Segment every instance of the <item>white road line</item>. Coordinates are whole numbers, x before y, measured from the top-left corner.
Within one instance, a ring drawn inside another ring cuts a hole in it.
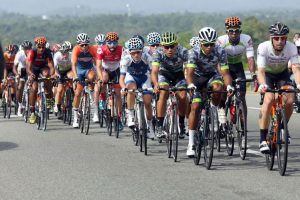
[[[247,154],[253,154],[258,156],[265,157],[264,154],[263,154],[259,151],[253,150],[248,148],[247,150]],[[223,148],[226,148],[226,145],[225,144],[221,144],[222,149]],[[234,151],[237,151],[239,149],[235,148],[234,147]]]
[[[248,109],[259,110],[262,108],[254,107],[248,107]]]

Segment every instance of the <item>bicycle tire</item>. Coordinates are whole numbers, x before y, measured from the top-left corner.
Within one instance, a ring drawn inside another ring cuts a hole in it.
[[[194,135],[194,142],[195,154],[193,158],[193,160],[195,165],[199,165],[203,143],[203,138],[204,130],[206,126],[206,115],[203,115],[201,120],[201,116],[198,117],[199,121],[198,122],[198,128]],[[199,113],[202,113],[202,111],[200,110],[201,112]]]
[[[204,151],[204,155],[205,167],[209,170],[211,167],[213,156],[214,146],[214,142],[215,134],[216,134],[214,130],[214,117],[217,116],[217,111],[215,107],[211,107],[209,110],[209,118],[206,118],[205,138]]]
[[[120,132],[119,127],[120,119],[119,116],[118,118],[119,114],[118,100],[115,95],[114,100],[114,120],[115,124],[114,122],[115,128],[115,137],[118,138],[119,138],[119,130]]]
[[[276,149],[275,144],[273,144],[272,139],[272,135],[269,134],[268,140],[270,151],[270,152],[265,154],[266,162],[268,170],[272,171],[271,170],[273,169],[275,157]]]
[[[139,106],[139,112],[138,110],[140,121],[139,119],[140,124],[139,128],[140,138],[141,139],[140,144],[140,150],[143,151],[144,151],[144,155],[147,155],[147,131],[148,131],[146,122],[145,117],[144,107],[143,103],[139,102],[138,108]]]
[[[277,158],[278,166],[280,175],[283,176],[285,175],[287,165],[288,157],[288,128],[286,116],[284,108],[283,108],[279,110],[277,118],[278,129],[277,130],[276,138],[277,144],[276,142]]]
[[[241,159],[244,160],[246,156],[247,148],[247,118],[245,110],[245,105],[244,107],[243,102],[241,102],[238,108],[237,117],[237,122],[236,126],[237,136],[238,148],[240,156]]]
[[[41,98],[42,96],[41,101],[41,109],[42,107],[41,114],[42,118],[41,119],[41,127],[43,131],[46,131],[47,126],[48,114],[47,101],[45,93],[42,93]]]
[[[69,87],[67,90],[67,109],[66,107],[67,115],[67,121],[68,125],[71,125],[73,112],[72,111],[73,105],[72,107],[73,101],[73,93],[71,89]]]
[[[167,152],[168,158],[171,158],[172,152],[172,141],[170,137],[170,128],[172,123],[170,117],[170,116],[171,115],[167,114],[164,119],[162,131],[164,131],[166,134],[166,138]]]
[[[10,119],[11,114],[12,100],[10,88],[9,86],[8,91],[8,96],[7,94],[8,98],[6,103],[7,109],[7,118]]]
[[[85,135],[88,135],[89,131],[90,122],[91,116],[91,106],[90,97],[86,92],[85,94],[85,103],[86,101],[85,105],[84,116],[83,115],[84,119],[84,131]]]
[[[40,92],[37,96],[37,101],[35,107],[36,122],[36,126],[37,130],[40,130],[41,126],[41,114],[40,110],[41,102],[41,94]]]
[[[178,155],[178,140],[179,136],[178,125],[179,124],[178,121],[179,120],[177,114],[176,108],[174,108],[173,113],[173,122],[172,133],[171,133],[173,145],[172,148],[172,153],[174,161],[175,162],[177,161]]]

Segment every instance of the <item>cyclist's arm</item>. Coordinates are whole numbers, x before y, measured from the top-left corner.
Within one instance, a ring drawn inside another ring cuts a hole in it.
[[[17,68],[18,64],[19,63],[14,63],[13,68],[13,73],[16,75],[14,76],[18,76]]]
[[[159,86],[158,80],[159,64],[152,62],[152,68],[151,75],[151,79],[155,87]]]
[[[300,83],[300,64],[293,64],[292,66],[292,70],[294,75],[296,84],[299,85]]]
[[[126,87],[125,82],[125,75],[120,75],[119,82],[119,83],[121,87],[121,88],[125,88]]]
[[[97,75],[99,79],[99,80],[103,81],[102,70],[103,70],[102,67],[102,60],[97,59],[96,61],[96,65]]]
[[[220,71],[221,71],[222,78],[223,76],[225,86],[232,85],[232,78],[230,74],[229,69],[222,69],[222,66]]]
[[[196,66],[195,64],[189,63],[187,63],[185,68],[186,70],[186,77],[187,85],[189,85],[193,83],[193,76]]]
[[[76,47],[73,49],[71,61],[72,65],[72,71],[74,75],[74,78],[78,78],[77,70],[76,68],[78,55],[77,54]]]
[[[255,67],[255,61],[254,57],[250,57],[246,60],[248,60],[248,64],[249,70],[251,74],[254,74],[256,70]]]
[[[266,84],[265,72],[265,68],[261,67],[258,67],[258,76],[257,76],[259,84]]]
[[[3,79],[7,79],[8,74],[6,66],[4,66],[3,77]]]
[[[50,75],[54,75],[55,73],[54,64],[53,66],[53,61],[52,60],[48,60],[48,66],[50,69]]]

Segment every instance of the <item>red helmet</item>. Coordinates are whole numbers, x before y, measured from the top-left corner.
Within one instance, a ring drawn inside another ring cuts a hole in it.
[[[42,36],[39,36],[34,39],[34,40],[37,45],[46,45],[47,42],[46,37]]]
[[[114,32],[108,32],[106,35],[106,40],[109,41],[118,41],[119,39],[118,33]]]
[[[55,43],[52,47],[52,50],[54,53],[60,50],[61,46],[61,45],[56,43],[56,45]]]
[[[228,28],[236,27],[240,27],[242,23],[241,22],[240,18],[238,17],[230,17],[226,19],[225,22],[225,27]]]

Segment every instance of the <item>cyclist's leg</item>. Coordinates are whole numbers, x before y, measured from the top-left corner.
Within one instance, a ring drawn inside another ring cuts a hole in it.
[[[35,109],[35,105],[37,97],[38,88],[38,84],[37,80],[41,71],[41,69],[39,68],[34,68],[36,69],[32,69],[33,74],[34,72],[35,78],[35,79],[30,78],[30,82],[31,88],[30,86],[29,103],[30,107],[31,115],[28,122],[32,124],[36,122]]]
[[[20,74],[20,79],[19,81],[17,93],[16,92],[17,97],[18,105],[19,103],[18,110],[18,116],[22,116],[22,111],[23,107],[22,102],[22,97],[25,84],[26,77],[27,73],[26,75],[26,69],[24,68],[25,69],[21,69]]]
[[[295,94],[293,93],[284,93],[283,96],[283,100],[285,107],[284,107],[285,109],[287,122],[288,122],[293,112],[293,105],[295,97]],[[279,75],[280,79],[281,80],[277,81],[277,86],[278,88],[287,89],[294,89],[293,84],[290,78],[290,76],[287,70],[285,71]]]
[[[60,72],[60,76],[58,84],[57,89],[55,96],[55,104],[57,108],[57,117],[58,119],[62,119],[63,116],[62,113],[61,107],[63,95],[65,91],[64,89],[65,85],[65,80],[64,80],[67,75],[67,72]]]
[[[186,111],[187,97],[187,92],[185,91],[179,91],[181,92],[177,92],[176,97],[177,95],[178,103],[178,107],[179,123],[179,127],[180,129],[179,134],[179,138],[182,139],[185,137],[185,131],[186,133],[185,124]],[[185,80],[180,80],[176,85],[177,87],[181,87],[185,88],[187,87],[186,82]]]
[[[128,126],[129,128],[133,128],[135,124],[134,119],[134,111],[135,97],[135,93],[128,93],[127,96],[127,100],[128,118]],[[135,80],[131,75],[127,73],[124,81],[125,81],[126,88],[130,90],[131,89],[137,89],[136,81]]]
[[[46,80],[44,85],[45,92],[47,100],[47,108],[49,109],[54,105],[53,98],[53,85],[51,81],[52,80]],[[50,69],[48,67],[44,67],[43,69],[42,67],[41,74],[44,78],[45,77],[49,78],[50,76]]]

